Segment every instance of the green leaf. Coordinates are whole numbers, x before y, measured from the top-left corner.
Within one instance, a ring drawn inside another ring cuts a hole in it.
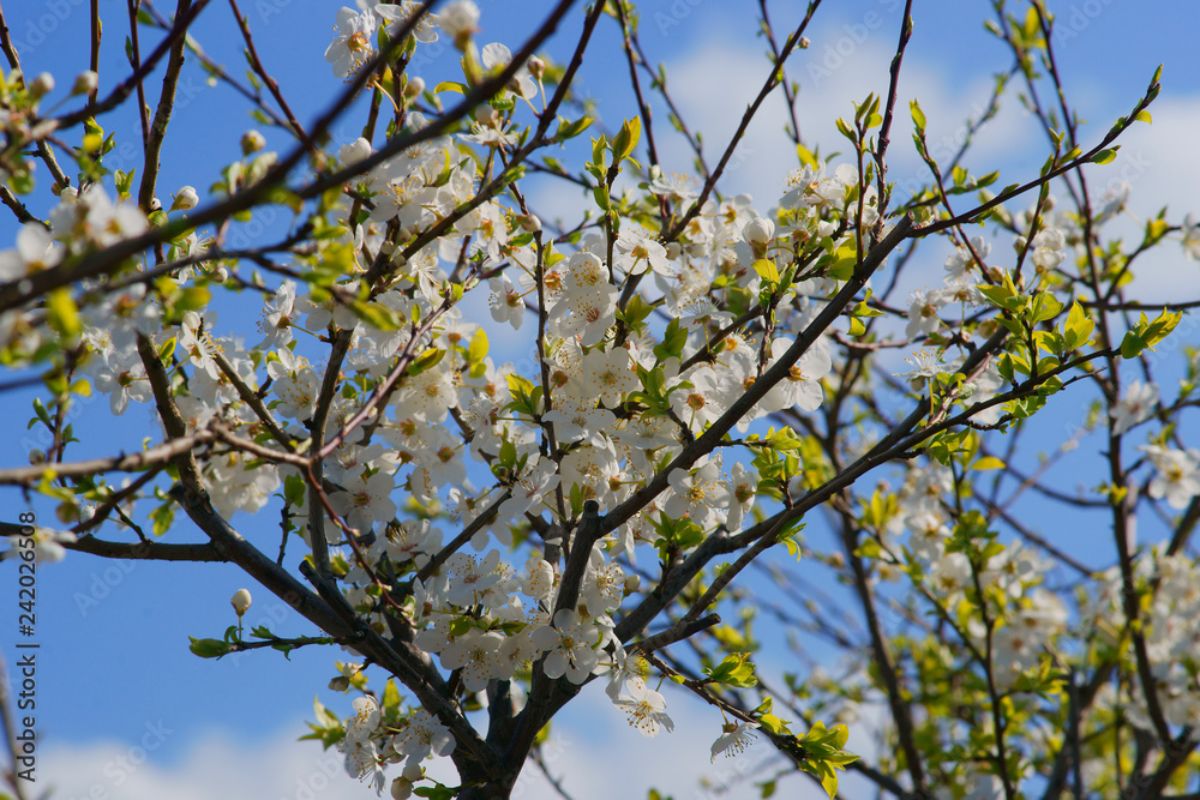
[[[1134,358],[1146,348],[1147,344],[1135,330],[1132,330],[1127,332],[1123,338],[1120,348],[1120,353],[1123,359],[1130,359]]]
[[[917,100],[913,99],[910,103],[910,109],[913,121],[915,126],[919,132],[923,133],[926,127],[927,119]]]
[[[635,116],[625,121],[613,141],[612,148],[614,163],[618,163],[631,155],[640,140],[641,132],[641,119]]]
[[[654,306],[644,300],[640,294],[634,294],[630,299],[623,310],[618,309],[617,313],[618,317],[628,329],[636,332],[641,330],[647,317],[653,312]]]
[[[1182,317],[1182,312],[1170,312],[1164,308],[1163,312],[1151,323],[1143,312],[1134,328],[1128,331],[1122,341],[1120,351],[1123,358],[1129,359],[1135,357],[1147,348],[1152,348],[1166,337],[1178,324]]]
[[[175,302],[174,306],[177,311],[198,311],[204,309],[210,301],[211,293],[207,286],[186,286],[181,292],[179,297]]]
[[[708,681],[743,688],[748,688],[757,685],[757,679],[754,674],[754,668],[749,659],[749,655],[745,653],[738,653],[727,657],[714,668],[704,670]]]
[[[1066,350],[1073,350],[1085,344],[1090,340],[1095,324],[1081,305],[1076,300],[1069,310],[1064,330]]]
[[[152,522],[152,531],[155,536],[162,536],[169,530],[173,522],[175,514],[175,505],[173,501],[169,501],[159,506],[152,511],[150,515]]]
[[[351,307],[354,313],[367,324],[381,331],[393,331],[399,329],[400,325],[394,312],[389,308],[378,303],[363,301],[355,301]]]
[[[857,144],[857,136],[844,119],[838,118],[836,121],[837,128],[841,134],[853,143]]]
[[[1051,294],[1047,292],[1039,292],[1034,298],[1031,314],[1031,321],[1036,323],[1050,320],[1058,316],[1063,307],[1062,303]]]
[[[207,638],[197,638],[189,636],[190,643],[188,648],[193,654],[203,658],[220,658],[228,654],[230,650],[230,644],[222,640]]]
[[[295,474],[284,477],[284,498],[286,503],[293,506],[298,506],[302,504],[307,490],[303,478]]]
[[[587,129],[593,122],[592,118],[588,116],[584,116],[579,119],[571,122],[561,121],[554,138],[561,141],[573,138],[577,136]]]
[[[688,332],[686,327],[680,323],[678,319],[671,319],[665,331],[662,343],[654,347],[653,351],[659,362],[672,357],[679,358],[687,341]]]
[[[440,362],[445,355],[445,351],[438,348],[429,348],[422,353],[418,358],[414,360],[407,370],[407,374],[412,375],[417,375],[431,368]]]
[[[852,244],[848,244],[836,249],[833,260],[828,269],[828,275],[839,280],[849,280],[853,275],[858,262],[857,252]]]

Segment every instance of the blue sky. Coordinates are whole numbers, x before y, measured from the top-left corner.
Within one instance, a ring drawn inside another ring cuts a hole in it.
[[[186,650],[186,635],[218,635],[233,620],[227,598],[245,582],[232,566],[111,562],[74,555],[39,575],[40,724],[52,777],[72,796],[98,786],[113,796],[191,798],[185,785],[219,765],[276,764],[283,775],[225,787],[235,796],[298,796],[298,787],[324,773],[316,744],[285,744],[299,735],[311,700],[332,675],[331,653],[299,651],[287,665],[273,652],[208,663]],[[1200,182],[1200,168],[1188,149],[1200,123],[1200,72],[1194,40],[1200,9],[1190,1],[1080,0],[1048,3],[1060,18],[1062,71],[1094,136],[1139,98],[1156,64],[1167,64],[1154,127],[1138,130],[1112,171],[1131,161],[1135,211],[1149,214],[1168,201],[1182,213]],[[704,131],[712,159],[765,76],[764,42],[755,38],[757,3],[746,0],[665,0],[643,4],[643,40],[653,58],[665,62],[689,124]],[[810,32],[811,48],[794,59],[789,74],[801,82],[801,129],[828,148],[837,147],[832,120],[868,91],[883,91],[902,5],[894,0],[827,2]],[[920,97],[930,119],[931,138],[950,136],[987,94],[991,74],[1009,65],[1002,46],[981,28],[991,3],[931,0],[916,3],[917,23],[901,88]],[[313,119],[339,86],[322,58],[337,4],[301,0],[246,0],[242,3],[264,62],[271,68],[302,121]],[[177,110],[163,151],[160,197],[187,183],[204,189],[238,153],[238,137],[251,125],[248,105],[223,86],[211,88],[195,64],[185,67]],[[673,740],[645,744],[628,734],[615,714],[587,698],[566,717],[564,737],[594,752],[634,752],[638,784],[654,781],[687,798],[695,779],[670,768],[674,757],[703,763],[717,724],[680,695],[673,704],[682,723]],[[54,72],[61,97],[87,61],[87,4],[82,0],[10,0],[4,11],[28,73]],[[782,98],[772,98],[747,140],[747,157],[729,172],[726,192],[751,191],[766,209],[794,164],[782,130]],[[1012,101],[970,164],[981,173],[1000,166],[1004,184],[1033,173],[1044,157],[1043,141]],[[599,101],[603,119],[612,127],[634,112],[614,24],[604,21],[581,74],[580,88]],[[80,406],[75,423],[82,442],[68,453],[77,458],[135,448],[143,437],[160,433],[143,406],[114,419],[102,398]],[[501,40],[516,49],[526,28],[551,4],[542,0],[483,0],[483,41]],[[226,6],[218,1],[203,14],[193,34],[212,58],[242,76],[241,43]],[[121,45],[127,31],[123,3],[103,3],[106,20],[101,91],[128,74]],[[25,430],[32,394],[8,393],[0,397],[8,463],[19,463],[33,443]],[[1161,298],[1200,284],[1197,265],[1167,257],[1146,280],[1145,289]],[[130,149],[111,165],[141,168],[136,122],[129,107],[101,119]],[[304,632],[283,606],[252,586],[257,601],[247,620],[284,632]],[[1056,445],[1078,418],[1081,392],[1038,422],[1044,440]],[[1086,542],[1071,535],[1081,518],[1045,520],[1075,549],[1104,541],[1095,563],[1108,563],[1106,529],[1094,528]],[[1096,448],[1085,446],[1062,463],[1062,486],[1089,483]],[[535,205],[549,210],[579,208],[584,200],[559,187],[544,187],[533,194]],[[894,139],[895,178],[917,174],[906,124]],[[668,168],[686,169],[689,158],[658,112]],[[560,60],[572,49],[581,16],[576,10],[547,49]],[[274,519],[234,521],[265,548],[275,539]],[[423,74],[430,85],[453,75],[454,53],[445,51]],[[777,3],[776,26],[784,31],[802,3]],[[334,131],[338,142],[356,137],[362,113]],[[5,516],[25,508],[16,492],[4,490]],[[136,756],[144,746],[150,763],[125,770],[119,758]],[[565,747],[562,765],[585,770],[580,752]],[[11,243],[17,227],[0,216],[0,243]],[[287,220],[264,223],[259,241],[269,241]],[[1163,364],[1183,341],[1198,341],[1187,321]],[[493,349],[517,355],[522,343],[493,339]],[[197,532],[180,522],[171,540],[197,540]],[[362,796],[344,788],[313,790],[326,797]],[[594,797],[585,776],[574,788],[579,798]],[[221,308],[222,320],[236,325],[233,305]],[[44,523],[51,520],[48,506],[34,501]],[[147,724],[171,731],[162,737],[149,736]],[[143,28],[143,53],[157,38]],[[10,664],[12,636],[0,633]],[[265,130],[272,148],[289,144]],[[16,625],[8,611],[0,632]],[[940,259],[929,258],[928,269],[940,272]],[[1027,512],[1046,511],[1031,499]]]

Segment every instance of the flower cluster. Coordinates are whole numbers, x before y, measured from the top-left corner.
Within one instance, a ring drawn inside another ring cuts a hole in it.
[[[771,704],[855,722],[884,698],[894,717],[884,766],[906,765],[916,795],[1016,797],[1013,780],[1052,769],[1035,751],[1061,749],[1065,664],[1120,670],[1120,687],[1089,692],[1088,730],[1123,712],[1148,736],[1200,724],[1199,639],[1185,622],[1200,612],[1198,565],[1183,546],[1200,496],[1200,455],[1173,423],[1200,379],[1193,363],[1173,402],[1153,379],[1147,355],[1182,319],[1174,310],[1134,321],[1122,291],[1134,257],[1169,237],[1200,258],[1200,223],[1151,220],[1138,250],[1103,245],[1094,228],[1127,210],[1128,186],[1115,183],[1093,209],[1080,169],[1116,155],[1109,142],[1145,114],[1146,99],[1093,153],[1057,152],[1036,182],[988,195],[989,177],[932,161],[919,104],[911,105],[918,150],[934,173],[931,186],[901,201],[883,164],[895,103],[871,96],[837,127],[853,151],[822,159],[794,136],[799,165],[765,204],[717,187],[732,148],[713,173],[671,104],[678,131],[694,145],[703,180],[664,172],[652,141],[646,165],[634,157],[648,113],[595,136],[578,175],[548,154],[589,130],[591,116],[570,120],[574,68],[476,39],[483,27],[476,3],[360,2],[337,11],[325,56],[346,102],[369,94],[367,125],[330,149],[328,119],[306,132],[261,73],[252,82],[264,132],[246,131],[209,189],[180,185],[167,205],[154,198],[154,172],[134,195],[132,174],[104,166],[112,141],[86,113],[77,185],[59,179],[45,221],[5,194],[23,224],[0,260],[0,364],[36,368],[54,400],[33,405],[49,443],[2,481],[41,489],[71,532],[36,527],[32,549],[47,562],[73,548],[129,552],[85,539],[108,523],[137,531],[141,557],[187,557],[143,534],[165,535],[181,507],[226,557],[295,590],[294,565],[314,589],[296,607],[329,636],[285,639],[258,625],[243,639],[251,595],[243,588],[230,601],[238,620],[222,640],[193,640],[193,652],[210,658],[256,647],[342,646],[332,691],[353,695],[348,718],[316,705],[312,737],[342,752],[348,773],[393,796],[450,796],[426,762],[452,757],[462,772],[519,771],[491,747],[494,735],[531,745],[559,705],[597,681],[616,712],[645,737],[674,730],[665,687],[680,686],[721,711],[721,728],[709,756],[737,756],[761,737],[830,788],[849,763],[844,724],[794,735]],[[1092,569],[1010,514],[1025,495],[1115,513],[1119,564]],[[6,183],[28,190],[36,151],[59,143],[58,120],[39,118],[54,79],[10,73],[0,85]],[[853,652],[836,678],[821,668],[769,690],[749,659],[762,646],[749,596],[782,621]],[[115,415],[154,410],[159,424],[140,454],[74,463],[70,403],[95,392]],[[1059,392],[1086,380],[1102,397],[1058,450],[1031,467],[1012,458],[1027,423]],[[866,632],[842,625],[843,604],[773,562],[762,574],[807,620],[747,589],[743,571],[773,546],[832,571],[866,613]],[[1102,484],[1071,493],[1041,485],[1056,460],[1101,428],[1110,469]],[[590,207],[577,226],[539,215],[528,173],[581,188]],[[1182,510],[1177,545],[1138,550],[1131,526],[1143,501],[1163,518]],[[901,270],[934,233],[949,245],[928,266],[939,277],[896,304]],[[274,560],[233,527],[260,511],[279,521],[284,540]],[[617,16],[640,105],[636,32],[625,3],[590,8],[581,47],[605,9]],[[241,227],[263,209],[292,211],[286,238],[266,244]],[[827,511],[838,552],[817,554],[797,533]],[[428,84],[418,74],[448,44],[463,80]],[[1099,591],[1072,605],[1059,583],[1064,565]],[[292,152],[267,148],[274,121],[297,138]],[[1021,56],[1039,47],[1036,7],[1022,29]],[[979,191],[981,205],[955,216],[949,197]],[[1012,213],[1006,207],[1031,186],[1042,189],[1033,205]],[[266,84],[290,122],[285,126],[255,90]],[[659,652],[693,636],[695,659]],[[1140,378],[1123,382],[1120,361],[1142,358]],[[71,93],[94,94],[98,76],[85,72]],[[1065,175],[1070,211],[1048,186]],[[391,671],[383,691],[367,685],[375,669]],[[468,716],[487,710],[487,743]],[[446,108],[446,93],[468,96],[460,111]],[[896,480],[863,477],[891,463]],[[298,163],[312,164],[304,183],[292,185]],[[995,219],[986,236],[967,225]],[[142,472],[118,483],[106,472]]]

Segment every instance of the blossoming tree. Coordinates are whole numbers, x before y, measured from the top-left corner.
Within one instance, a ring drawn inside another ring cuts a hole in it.
[[[1102,136],[1086,142],[1054,54],[1055,21],[1041,0],[995,3],[989,26],[1013,62],[954,153],[929,146],[922,107],[896,107],[915,4],[898,2],[896,52],[877,94],[845,100],[842,153],[824,156],[802,137],[795,70],[822,0],[811,0],[794,30],[777,30],[765,0],[757,7],[771,60],[731,139],[715,148],[690,129],[643,46],[631,0],[559,1],[512,46],[479,41],[480,12],[472,1],[375,3],[337,10],[326,60],[345,86],[317,119],[302,123],[281,91],[236,0],[227,5],[244,39],[249,83],[211,61],[187,34],[199,15],[223,13],[205,0],[178,0],[172,16],[131,1],[129,20],[129,72],[110,81],[85,71],[59,103],[51,75],[25,75],[3,21],[1,198],[16,220],[15,248],[0,254],[0,354],[7,392],[34,390],[32,421],[50,444],[0,471],[0,481],[52,500],[62,528],[7,526],[13,555],[41,561],[80,557],[233,563],[311,624],[311,635],[289,638],[242,623],[252,592],[233,596],[236,623],[222,636],[191,639],[196,656],[326,646],[337,668],[309,735],[344,754],[348,773],[395,797],[507,798],[527,762],[538,763],[555,715],[594,682],[643,735],[672,731],[666,698],[711,706],[715,757],[737,757],[751,742],[779,753],[780,771],[752,776],[767,797],[780,777],[799,770],[833,794],[847,769],[892,797],[1159,796],[1195,788],[1200,717],[1200,571],[1188,543],[1200,517],[1200,451],[1186,447],[1198,363],[1166,364],[1154,351],[1198,301],[1158,307],[1131,296],[1133,278],[1163,244],[1200,256],[1200,225],[1158,214],[1133,239],[1110,233],[1127,197],[1095,187],[1130,126],[1150,123],[1159,74]],[[293,142],[277,154],[256,131],[241,136],[241,157],[161,201],[157,172],[181,70],[193,59]],[[746,131],[767,99],[787,104],[796,161],[778,198],[727,197],[719,188]],[[1045,131],[1041,168],[1000,189],[997,174],[967,168],[972,140],[1016,92]],[[72,434],[70,406],[96,392],[117,415],[152,407],[160,429],[114,454],[94,454]],[[763,615],[832,653],[820,666],[777,675],[755,667]],[[590,109],[573,87],[581,63],[594,56],[627,71],[635,107]],[[1084,494],[1054,488],[1054,464],[1082,441],[1099,441],[1107,479]],[[139,168],[111,169],[104,114],[130,101],[142,111]],[[1086,558],[1023,516],[1019,499],[1032,493],[1092,528]],[[587,198],[580,219],[552,223],[540,217],[526,189],[535,181],[566,181]],[[909,131],[928,176],[906,194],[887,177],[893,136]],[[664,117],[693,151],[694,175],[666,175],[659,164]],[[431,87],[420,74],[424,47],[457,48],[462,75]],[[871,707],[882,712],[877,753],[848,753],[846,728]],[[907,299],[897,296],[901,278],[940,251],[945,276]],[[248,242],[238,230],[268,209],[291,217],[286,237]],[[1047,444],[1032,418],[1053,406],[1079,420],[1071,435]],[[488,340],[525,335],[531,354],[515,366],[492,359]],[[238,532],[237,515],[279,520],[271,537]],[[797,558],[842,584],[836,598],[799,572]],[[574,38],[570,57],[557,64],[543,53],[553,34]],[[616,52],[596,52],[592,36],[604,24],[620,32]],[[332,127],[359,115],[360,139],[334,142]],[[256,306],[257,332],[222,310]],[[92,66],[101,45],[100,7],[93,2]],[[437,781],[428,766],[449,758],[457,778]],[[1183,376],[1170,391],[1154,381],[1162,371]],[[54,206],[34,202],[49,180]],[[1025,451],[1048,453],[1030,470]]]

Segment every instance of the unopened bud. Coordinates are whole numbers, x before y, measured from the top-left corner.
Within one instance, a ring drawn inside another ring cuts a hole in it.
[[[85,70],[78,75],[74,82],[72,90],[72,95],[76,95],[89,94],[97,88],[98,84],[98,75],[95,71],[89,70]]]
[[[456,47],[461,50],[465,50],[473,35],[477,32],[480,15],[479,7],[471,0],[457,0],[439,14],[439,24],[441,28],[454,42]]]
[[[247,611],[251,606],[252,602],[252,598],[250,593],[247,589],[243,588],[235,592],[230,601],[238,617],[244,616]]]
[[[406,800],[412,795],[413,789],[413,783],[404,777],[398,777],[393,780],[391,786],[390,793],[393,800]]]
[[[241,138],[240,142],[242,151],[245,156],[261,150],[266,146],[266,141],[262,134],[255,130],[248,130]]]
[[[199,203],[199,198],[196,189],[190,185],[184,185],[174,196],[172,205],[170,210],[189,210],[196,207]]]
[[[426,87],[425,81],[419,76],[414,76],[408,82],[404,91],[405,99],[412,100],[420,96],[424,91]]]
[[[79,521],[81,518],[79,507],[73,502],[64,502],[57,505],[55,509],[55,515],[59,522],[66,525]]]
[[[342,146],[338,152],[338,158],[345,166],[362,160],[370,155],[372,150],[370,142],[365,137],[360,137],[353,142]]]
[[[476,110],[475,115],[477,121],[484,125],[493,126],[499,122],[500,118],[500,112],[488,105],[483,105]]]
[[[28,86],[29,91],[35,98],[39,98],[53,91],[55,85],[55,81],[52,75],[46,71],[37,76]]]
[[[774,236],[775,230],[775,225],[770,219],[762,218],[754,218],[745,225],[742,232],[743,239],[755,249],[757,255],[760,248],[764,248],[770,243]]]
[[[538,81],[542,80],[545,70],[545,62],[540,58],[536,56],[531,56],[527,62],[527,67],[531,75]]]

